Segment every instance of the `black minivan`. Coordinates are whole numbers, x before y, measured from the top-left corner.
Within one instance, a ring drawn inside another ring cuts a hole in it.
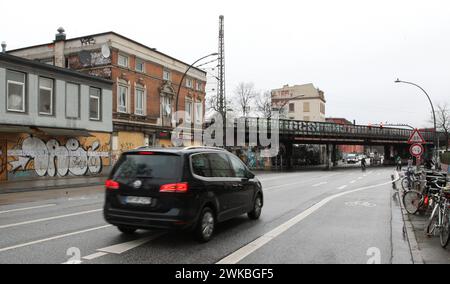
[[[259,219],[263,205],[263,193],[261,184],[241,160],[232,154],[220,148],[202,147],[188,147],[186,148],[165,148],[161,149],[147,148],[141,148],[123,153],[113,169],[106,183],[106,194],[104,210],[104,217],[107,222],[118,227],[120,231],[126,234],[132,234],[138,229],[179,229],[192,230],[199,241],[206,242],[212,238],[216,224],[247,213],[249,218],[254,220]]]

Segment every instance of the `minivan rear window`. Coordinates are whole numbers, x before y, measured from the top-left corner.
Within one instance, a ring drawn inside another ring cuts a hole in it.
[[[141,155],[138,153],[129,153],[122,156],[117,163],[113,177],[114,180],[125,183],[128,181],[138,179],[156,179],[175,180],[179,180],[180,176],[180,168],[182,168],[181,161],[181,157],[176,155],[157,154],[149,155]]]

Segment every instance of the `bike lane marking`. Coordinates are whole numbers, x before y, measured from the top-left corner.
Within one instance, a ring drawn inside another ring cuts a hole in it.
[[[56,204],[48,204],[44,205],[38,206],[23,208],[12,209],[10,210],[0,211],[0,214],[3,214],[15,212],[24,211],[36,209],[46,208],[56,206]]]
[[[325,205],[331,201],[335,199],[349,194],[358,192],[379,187],[388,185],[392,183],[391,181],[379,184],[360,188],[348,191],[333,195],[324,199],[276,228],[260,237],[238,250],[216,263],[219,264],[236,264],[271,241],[285,232],[292,227],[300,222]]]

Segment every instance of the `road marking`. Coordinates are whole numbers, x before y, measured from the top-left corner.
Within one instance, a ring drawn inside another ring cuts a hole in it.
[[[380,184],[371,186],[364,187],[333,195],[324,199],[281,225],[252,242],[231,254],[218,262],[216,264],[236,264],[257,250],[285,232],[292,227],[298,223],[306,218],[313,213],[318,210],[326,204],[335,199],[343,196],[349,194],[361,191],[375,188],[391,184],[393,182],[391,181]]]
[[[352,184],[356,183],[356,180],[353,180],[349,183]]]
[[[104,256],[109,254],[105,252],[99,252],[83,257],[82,258],[86,260],[91,260]]]
[[[344,185],[342,186],[336,189],[341,190],[342,190],[348,187],[348,185]]]
[[[38,206],[23,208],[8,210],[4,211],[0,211],[0,214],[2,214],[14,212],[30,210],[44,208],[55,206],[57,205],[55,204],[48,204],[46,205]]]
[[[64,215],[57,216],[39,219],[28,221],[12,224],[5,225],[1,225],[0,228],[1,229],[14,227],[18,226],[31,224],[48,221],[53,220],[70,217],[77,216],[94,213],[102,211],[104,209],[95,209],[97,210],[93,210],[80,212]]]
[[[364,177],[359,177],[358,180],[362,180],[363,178]]]
[[[97,250],[97,251],[115,254],[121,254],[144,244],[161,236],[165,234],[163,233],[157,233],[155,235],[143,238],[128,242],[120,244],[115,245]]]
[[[33,245],[41,243],[50,241],[64,238],[89,232],[90,232],[107,228],[112,227],[112,225],[104,225],[106,226],[102,226],[84,230],[56,236],[39,240],[34,241],[17,245],[0,249],[0,253],[3,252],[15,249]]]
[[[313,187],[317,187],[328,184],[328,182],[323,182],[313,185]]]

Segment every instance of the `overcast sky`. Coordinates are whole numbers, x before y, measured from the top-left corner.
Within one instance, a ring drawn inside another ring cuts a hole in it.
[[[9,49],[44,43],[52,41],[58,27],[63,25],[69,38],[107,31],[114,31],[157,49],[186,62],[191,62],[204,55],[218,51],[218,18],[222,13],[225,17],[226,65],[227,95],[231,95],[234,88],[240,81],[253,82],[258,90],[270,90],[285,85],[312,83],[326,93],[328,117],[343,117],[361,124],[385,122],[394,123],[406,123],[420,127],[427,125],[430,114],[429,103],[420,90],[408,85],[393,84],[396,78],[417,83],[427,90],[436,104],[450,101],[450,1],[395,1],[356,1],[342,0],[286,1],[217,0],[113,1],[93,0],[63,1],[46,0],[34,1],[15,0],[3,2],[0,14],[0,41],[6,41]]]

